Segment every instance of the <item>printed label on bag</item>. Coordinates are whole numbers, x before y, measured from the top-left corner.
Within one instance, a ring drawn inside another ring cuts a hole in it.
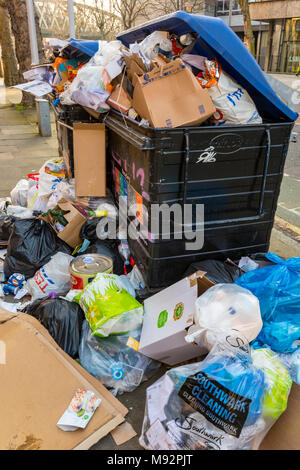
[[[126,345],[127,346],[137,351],[138,351],[139,347],[139,341],[138,341],[132,337],[129,337],[127,342]]]
[[[233,392],[211,378],[205,373],[200,371],[194,375],[188,377],[178,393],[181,398],[193,408],[204,416],[207,420],[226,433],[238,438],[246,420],[249,410],[250,405],[252,400],[239,395]]]

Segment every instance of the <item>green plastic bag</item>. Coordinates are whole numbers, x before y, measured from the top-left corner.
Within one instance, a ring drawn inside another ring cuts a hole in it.
[[[267,387],[266,388],[266,392],[264,396],[262,414],[266,417],[277,419],[285,410],[287,406],[288,398],[292,384],[292,380],[289,373],[278,357],[278,355],[268,348],[263,348],[259,349],[252,349],[251,354],[254,366],[260,368],[265,374]]]
[[[94,336],[106,337],[112,334],[123,334],[128,332],[141,326],[143,318],[143,306],[133,297],[128,293],[122,281],[119,276],[112,274],[99,273],[75,298],[83,310]]]

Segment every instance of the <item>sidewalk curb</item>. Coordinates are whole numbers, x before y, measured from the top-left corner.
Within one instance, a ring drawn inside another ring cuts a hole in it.
[[[284,241],[291,246],[295,246],[298,250],[300,247],[300,227],[293,225],[281,218],[277,216],[275,216],[274,225],[273,229],[277,232],[279,238],[281,238],[283,242]]]

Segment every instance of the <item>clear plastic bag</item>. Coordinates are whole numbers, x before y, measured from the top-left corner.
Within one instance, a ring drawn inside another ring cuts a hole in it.
[[[84,321],[82,329],[82,336],[79,351],[79,357],[81,365],[90,373],[95,377],[100,380],[102,384],[116,393],[131,392],[140,384],[143,378],[150,378],[155,371],[160,367],[160,363],[144,356],[128,345],[140,340],[140,329],[135,330],[123,335],[113,335],[106,338],[98,338],[92,335],[92,332],[87,321]]]
[[[273,405],[276,417],[280,414],[275,399],[274,403],[266,401],[266,395],[275,393],[265,372],[253,364],[250,353],[245,344],[241,347],[234,347],[224,342],[215,346],[202,362],[185,365],[168,371],[162,378],[147,389],[146,407],[140,443],[147,450],[256,450],[266,434],[275,421],[274,416],[268,412]],[[270,368],[276,379],[271,380],[272,386],[276,387],[280,374],[279,370],[271,364]],[[286,387],[285,391],[287,399],[290,388]]]
[[[187,342],[194,342],[210,350],[212,346],[225,336],[225,333],[230,334],[234,331],[237,331],[245,337],[249,342],[256,338],[262,327],[262,322],[258,299],[248,290],[234,284],[217,284],[209,289],[197,299],[195,307],[194,321],[194,325],[189,328],[188,334],[185,338]]]
[[[13,216],[13,217],[25,219],[34,218],[33,214],[33,210],[23,206],[15,205],[9,205],[7,208],[7,215],[9,216]]]
[[[143,318],[143,306],[133,297],[128,293],[124,284],[119,276],[112,274],[99,273],[83,290],[76,298],[76,300],[84,311],[87,320],[94,335],[104,337],[114,334],[122,334],[135,329],[141,326]]]
[[[155,31],[147,36],[139,45],[141,51],[147,59],[151,60],[155,58],[158,54],[160,49],[166,52],[172,52],[172,43],[166,36],[164,32],[160,31]]]
[[[70,288],[70,275],[69,266],[74,257],[64,253],[58,252],[51,259],[51,260],[38,270],[32,278],[27,281],[27,285],[29,293],[32,296],[32,300],[34,300],[48,296],[51,292],[55,292],[57,294],[65,294]]]
[[[285,261],[275,254],[269,252],[265,257],[275,264],[257,269],[246,273],[234,282],[236,284],[249,290],[259,299],[260,306],[263,323],[263,327],[261,331],[253,344],[256,347],[267,345],[274,351],[284,353],[293,352],[299,347],[300,337],[300,258],[294,257]]]
[[[113,41],[109,42],[103,41],[99,41],[99,47],[97,53],[91,58],[89,62],[79,69],[77,75],[67,90],[60,95],[60,99],[63,104],[70,104],[72,101],[95,110],[99,112],[106,111],[110,109],[106,102],[113,88],[110,84],[110,78],[105,68],[110,62],[122,57],[120,50],[122,43],[119,41]]]

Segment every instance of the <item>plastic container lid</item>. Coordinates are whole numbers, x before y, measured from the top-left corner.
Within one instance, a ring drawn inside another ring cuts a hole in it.
[[[172,14],[161,17],[125,31],[117,37],[127,47],[132,43],[141,41],[147,35],[156,30],[172,32],[179,36],[193,32],[199,35],[193,49],[192,53],[208,57],[210,59],[216,58],[227,73],[248,91],[256,105],[260,114],[265,118],[269,118],[277,122],[281,120],[288,121],[295,121],[299,114],[289,108],[275,93],[268,82],[264,73],[250,52],[236,34],[219,18],[185,13],[187,12],[179,11]]]
[[[87,255],[78,256],[72,261],[70,266],[72,271],[76,272],[80,274],[94,274],[109,271],[113,266],[113,260],[109,257],[98,254],[85,254]]]

